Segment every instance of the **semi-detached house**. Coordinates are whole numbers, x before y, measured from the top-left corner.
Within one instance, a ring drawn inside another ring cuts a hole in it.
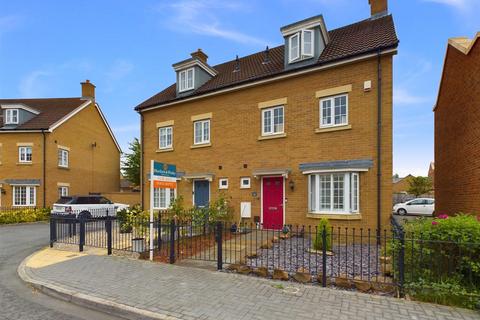
[[[82,83],[82,96],[71,98],[17,99],[0,99],[1,114],[0,119],[0,207],[49,207],[62,196],[114,191],[119,191],[120,175],[120,148],[99,106],[95,100],[95,86],[88,81]]]
[[[177,189],[154,189],[153,205],[157,209],[168,208],[173,198],[182,195],[187,205],[203,207],[223,193],[232,200],[237,222],[242,217],[244,222],[261,222],[265,228],[280,228],[282,224],[317,224],[319,218],[326,217],[335,225],[377,228],[387,224],[392,201],[392,57],[396,54],[398,42],[392,17],[388,14],[386,0],[370,0],[371,16],[364,20],[333,30],[328,29],[321,14],[280,28],[284,44],[213,66],[209,64],[207,55],[201,49],[193,53],[189,59],[173,64],[177,82],[135,107],[141,116],[142,150],[142,205],[149,208],[149,165],[151,160],[177,165]]]

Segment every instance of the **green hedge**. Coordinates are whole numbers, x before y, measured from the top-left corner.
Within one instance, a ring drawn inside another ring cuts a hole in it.
[[[0,209],[0,224],[22,223],[26,222],[45,221],[48,220],[50,213],[50,209],[46,208],[47,209],[41,208],[23,208],[25,209],[16,208]]]
[[[434,219],[419,219],[408,222],[404,225],[405,237],[405,285],[406,293],[419,300],[463,307],[474,309],[480,307],[480,221],[474,216],[460,214],[452,217],[442,215]],[[400,247],[399,241],[395,241],[394,246],[397,253]]]

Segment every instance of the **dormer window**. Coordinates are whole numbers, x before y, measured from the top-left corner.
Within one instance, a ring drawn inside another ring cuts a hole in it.
[[[314,56],[314,31],[309,29],[305,29],[298,32],[289,37],[289,63],[302,60],[310,58]]]
[[[190,68],[179,72],[179,92],[182,92],[194,89],[194,68]]]
[[[303,30],[302,33],[302,56],[305,57],[313,57],[314,55],[314,34],[313,30]]]
[[[18,114],[18,109],[6,109],[5,112],[6,110],[5,124],[17,124],[19,123]]]
[[[299,59],[300,55],[300,44],[299,46],[300,38],[300,33],[296,33],[289,38],[289,62],[292,62],[298,59]]]

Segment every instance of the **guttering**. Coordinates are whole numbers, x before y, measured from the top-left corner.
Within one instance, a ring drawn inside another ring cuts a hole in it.
[[[393,48],[382,50],[380,49],[375,52],[358,56],[351,58],[318,66],[314,68],[308,67],[307,69],[295,70],[297,72],[291,72],[277,76],[261,80],[254,81],[241,85],[235,85],[222,89],[217,90],[196,96],[180,99],[162,104],[159,104],[147,107],[141,109],[135,108],[136,111],[140,113],[154,109],[161,108],[208,97],[221,94],[228,92],[235,91],[267,83],[273,82],[314,72],[327,69],[354,62],[375,58],[379,51],[382,55],[391,54],[397,54],[396,46]]]
[[[144,205],[144,118],[143,114],[140,113],[141,120],[140,137],[141,158],[140,167],[140,181],[141,203],[141,207],[143,211]]]
[[[47,207],[46,206],[46,160],[46,137],[45,130],[42,130],[43,140],[43,182],[43,208]]]
[[[382,80],[381,54],[380,49],[377,54],[377,99],[378,97],[377,106],[377,242],[380,243],[381,239],[381,212],[382,208],[381,203],[381,183],[382,175],[381,154],[382,150],[381,146],[382,138]]]

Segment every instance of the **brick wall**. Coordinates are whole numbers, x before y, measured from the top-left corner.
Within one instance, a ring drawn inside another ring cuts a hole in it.
[[[479,76],[480,72],[480,45],[478,41],[467,56],[451,46],[448,47],[441,88],[435,111],[435,181],[436,214],[444,213],[451,214],[461,212],[479,214],[480,210],[480,84]]]
[[[266,168],[288,168],[293,169],[286,183],[286,223],[317,224],[318,220],[308,215],[307,192],[307,177],[299,171],[299,163],[369,158],[374,160],[374,168],[360,175],[360,216],[352,217],[330,216],[335,225],[376,228],[377,162],[376,156],[377,88],[377,62],[375,58],[365,61],[313,73],[216,96],[163,108],[144,112],[144,177],[148,172],[150,159],[176,164],[178,171],[193,172],[209,172],[216,175],[211,185],[211,200],[218,196],[218,178],[229,178],[229,188],[226,192],[231,198],[237,217],[241,201],[250,201],[252,205],[252,216],[259,216],[261,210],[260,181],[252,177],[252,170]],[[382,221],[386,223],[391,212],[392,194],[392,56],[382,57],[383,82],[382,178]],[[315,97],[315,91],[352,84],[352,90],[349,94],[349,123],[352,129],[332,132],[314,133],[319,126],[319,99]],[[289,100],[284,109],[286,138],[258,141],[261,132],[261,113],[257,103],[285,97]],[[190,116],[212,112],[211,125],[211,147],[193,149],[193,125]],[[155,123],[174,120],[174,151],[158,153],[158,132]],[[192,206],[192,183],[182,180],[178,185],[178,193],[185,198],[187,206]],[[240,179],[244,176],[251,177],[252,189],[240,189]],[[144,181],[144,206],[148,208],[149,183]],[[363,84],[367,79],[372,81],[372,91],[364,93]],[[290,180],[294,181],[295,187],[293,191],[287,186]],[[257,192],[257,197],[252,196],[252,192]]]

